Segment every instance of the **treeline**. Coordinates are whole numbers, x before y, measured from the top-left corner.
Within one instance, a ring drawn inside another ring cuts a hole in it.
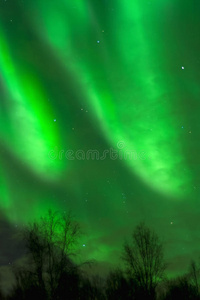
[[[9,300],[70,300],[77,300],[81,299],[86,300],[136,300],[140,299],[153,300],[173,300],[177,299],[188,300],[192,299],[195,300],[200,299],[199,280],[200,269],[194,261],[191,263],[189,272],[185,275],[171,280],[167,279],[165,272],[167,266],[164,259],[163,250],[163,246],[157,234],[148,228],[144,223],[140,223],[134,230],[132,236],[131,243],[125,242],[122,248],[122,254],[121,259],[124,264],[124,268],[112,270],[106,278],[101,278],[98,276],[89,276],[84,270],[83,265],[92,265],[91,261],[80,264],[75,263],[73,258],[80,233],[80,228],[78,223],[73,220],[70,214],[66,214],[62,215],[49,211],[48,215],[39,221],[31,224],[22,231],[22,237],[25,244],[26,253],[23,259],[23,263],[12,266],[15,282],[11,289],[9,295],[0,294],[0,299]]]

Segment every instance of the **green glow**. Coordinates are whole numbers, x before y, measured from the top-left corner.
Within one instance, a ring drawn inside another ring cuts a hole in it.
[[[176,120],[170,117],[174,104],[174,99],[170,97],[172,92],[167,84],[168,80],[167,74],[163,76],[165,63],[161,66],[156,64],[152,66],[152,60],[155,52],[162,48],[162,40],[160,36],[156,44],[152,43],[150,34],[146,28],[144,16],[148,18],[153,12],[149,6],[145,12],[141,2],[118,1],[114,20],[112,26],[115,41],[113,46],[118,49],[118,57],[113,59],[110,49],[109,58],[107,69],[116,63],[117,72],[126,78],[126,88],[118,86],[119,82],[114,77],[111,82],[105,82],[106,72],[104,65],[108,57],[104,56],[102,67],[97,62],[93,67],[88,59],[77,62],[73,59],[78,53],[79,49],[73,45],[77,28],[81,29],[83,36],[87,37],[87,32],[93,23],[88,24],[88,11],[84,5],[75,3],[69,4],[63,2],[58,4],[51,4],[46,15],[46,6],[41,1],[39,12],[44,22],[44,35],[48,37],[48,41],[59,54],[62,59],[67,59],[66,68],[70,69],[80,88],[84,91],[93,113],[94,121],[98,117],[99,123],[107,138],[115,149],[118,141],[124,141],[125,145],[124,152],[133,150],[139,153],[144,150],[147,158],[143,160],[134,160],[127,159],[126,162],[133,172],[143,179],[146,184],[163,193],[175,196],[187,195],[187,187],[191,178],[183,174],[182,170],[177,170],[176,165],[184,161],[184,155],[178,142],[180,129],[177,125]],[[151,21],[151,33],[157,26],[156,21]],[[103,28],[96,21],[95,28],[98,33]],[[74,19],[69,17],[76,6],[76,15]],[[99,46],[106,39],[102,36]],[[116,30],[115,24],[121,24]]]
[[[54,116],[51,108],[48,104],[48,96],[38,81],[37,78],[32,75],[29,70],[23,69],[23,66],[18,67],[12,60],[6,40],[1,30],[0,35],[1,54],[0,52],[0,64],[6,86],[10,95],[9,103],[7,103],[8,108],[8,117],[12,125],[11,124],[9,136],[5,126],[4,128],[6,131],[2,133],[6,144],[11,144],[10,146],[18,157],[22,157],[30,167],[42,176],[46,176],[48,178],[56,178],[59,174],[61,167],[59,163],[49,159],[48,153],[54,146],[59,144],[58,132],[50,125],[50,121],[53,123]]]
[[[2,168],[0,171],[0,203],[0,207],[6,214],[7,216],[10,206],[10,193],[7,184],[8,179],[5,172],[3,174]]]
[[[2,148],[0,176],[0,207],[10,221],[23,223],[45,215],[48,209],[64,211],[71,209],[84,228],[87,236],[83,238],[80,247],[86,258],[94,258],[102,262],[115,262],[124,238],[128,236],[136,224],[143,219],[153,226],[158,233],[177,246],[168,246],[169,258],[174,260],[179,271],[183,263],[177,263],[177,257],[196,253],[199,221],[199,129],[200,89],[198,80],[199,76],[199,29],[198,3],[182,3],[178,1],[133,1],[129,0],[119,1],[82,0],[67,1],[27,0],[20,4],[16,1],[0,1],[0,73],[1,105],[0,116],[1,122],[0,133]],[[89,160],[79,161],[66,159],[64,154],[69,148],[73,151],[95,149],[101,152],[112,148],[119,150],[118,145],[119,141],[124,142],[123,155],[128,151],[145,152],[145,160],[119,159],[113,162],[109,157],[101,161]],[[55,149],[63,152],[63,158],[50,159],[48,152]],[[188,234],[188,241],[184,238]]]

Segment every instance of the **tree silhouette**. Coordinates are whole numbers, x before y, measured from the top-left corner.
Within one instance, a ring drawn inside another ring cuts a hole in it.
[[[140,223],[135,229],[132,236],[132,245],[125,241],[122,258],[125,261],[126,265],[127,272],[130,278],[133,278],[134,282],[136,282],[139,289],[139,297],[143,297],[146,299],[155,299],[155,289],[158,283],[163,277],[166,266],[163,259],[163,246],[155,232],[151,231],[144,223]]]
[[[107,278],[106,282],[106,286],[105,291],[106,289],[106,295],[108,300],[116,300],[114,299],[122,300],[127,299],[127,300],[131,299],[132,300],[134,299],[134,294],[132,281],[124,276],[123,271],[119,269],[117,269],[115,270],[110,272]]]
[[[199,267],[198,267],[196,262],[193,259],[190,264],[190,270],[189,275],[191,280],[191,284],[193,285],[195,289],[197,294],[199,293],[199,276],[200,272]]]
[[[75,296],[77,293],[79,281],[78,268],[71,260],[71,255],[74,254],[74,247],[80,232],[79,224],[73,221],[70,214],[66,215],[62,215],[49,211],[48,215],[39,222],[35,222],[22,232],[27,252],[27,260],[26,267],[21,268],[16,268],[14,274],[15,272],[16,283],[15,290],[27,291],[28,286],[29,290],[33,289],[38,291],[37,298],[46,299],[62,299],[61,294],[61,289],[66,296],[70,293],[73,295],[73,299],[79,298]],[[73,294],[74,290],[76,290],[75,294]],[[38,295],[39,292],[40,298]]]
[[[189,280],[188,276],[180,276],[182,277],[178,277],[172,280],[169,280],[167,284],[167,291],[165,295],[160,299],[164,300],[199,300],[200,298],[195,286],[190,283]]]
[[[47,294],[44,288],[38,285],[35,277],[33,273],[29,271],[22,267],[23,268],[20,268],[14,269],[15,281],[16,281],[12,289],[10,295],[6,298],[10,300],[12,299],[15,300],[24,300],[28,299],[30,300],[39,299],[37,300],[43,299],[47,299]]]
[[[83,300],[105,300],[104,287],[104,283],[101,277],[97,275],[94,275],[89,277],[87,276],[82,278],[81,290],[80,299]]]
[[[130,300],[138,300],[142,299],[149,300],[200,300],[199,289],[199,276],[200,270],[198,265],[193,261],[191,262],[189,272],[183,276],[168,280],[163,276],[166,266],[163,257],[163,246],[155,232],[149,229],[144,223],[140,223],[133,232],[132,237],[132,243],[125,242],[122,257],[126,264],[125,272],[120,269],[116,269],[110,272],[105,281],[101,276],[88,275],[86,271],[72,261],[72,257],[75,253],[75,247],[80,231],[78,223],[73,221],[70,214],[63,215],[49,211],[48,215],[39,221],[31,224],[27,228],[23,230],[23,237],[27,252],[20,265],[14,265],[13,270],[15,277],[15,283],[9,295],[4,299],[11,300],[61,300],[65,299],[74,300]],[[91,265],[91,261],[80,265]]]

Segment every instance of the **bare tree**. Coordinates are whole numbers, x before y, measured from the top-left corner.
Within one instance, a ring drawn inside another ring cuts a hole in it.
[[[179,299],[184,300],[199,300],[200,298],[196,290],[195,286],[190,283],[188,274],[184,274],[184,275],[177,277],[173,279],[168,280],[166,283],[167,290],[166,291],[160,299],[165,300],[175,300]]]
[[[104,286],[105,284],[103,278],[98,275],[91,275],[90,273],[90,276],[87,275],[82,278],[81,286],[81,290],[80,297],[79,299],[84,300],[103,300],[107,299],[105,296],[104,290]]]
[[[198,284],[199,279],[199,275],[200,271],[195,261],[193,259],[190,264],[190,270],[189,274],[191,281],[192,285],[194,286],[197,293],[199,292],[199,282]]]
[[[73,221],[71,215],[63,215],[49,211],[47,217],[42,218],[40,222],[36,222],[30,225],[23,233],[23,237],[25,241],[25,245],[27,250],[27,266],[22,270],[16,269],[15,275],[22,278],[22,274],[35,286],[39,287],[39,289],[46,292],[48,299],[58,299],[55,295],[63,282],[63,278],[70,278],[70,274],[78,274],[77,267],[72,261],[71,257],[74,253],[74,248],[80,233],[80,229],[78,223]],[[71,286],[69,286],[70,291]]]
[[[132,245],[127,242],[124,244],[123,255],[122,257],[126,264],[127,270],[130,277],[134,279],[134,282],[137,282],[139,288],[146,298],[147,299],[154,299],[155,295],[155,289],[158,283],[163,277],[164,271],[166,267],[163,258],[163,247],[156,233],[150,230],[144,223],[140,223],[135,229],[132,236]]]
[[[134,299],[133,290],[131,284],[132,286],[132,281],[131,281],[125,277],[123,271],[119,269],[116,269],[112,271],[111,270],[107,277],[105,288],[106,294],[108,300],[116,300],[114,299],[122,300],[126,299],[127,300],[131,299],[132,300]]]

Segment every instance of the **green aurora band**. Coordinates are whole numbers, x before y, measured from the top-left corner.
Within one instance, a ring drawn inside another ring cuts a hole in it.
[[[52,160],[50,160],[48,155],[50,146],[51,148],[58,143],[58,133],[50,131],[44,120],[44,115],[47,117],[53,118],[53,114],[47,103],[48,97],[37,79],[37,76],[32,74],[21,65],[19,66],[13,62],[9,49],[8,44],[2,33],[0,31],[0,43],[1,47],[0,60],[0,65],[4,81],[11,98],[6,107],[7,117],[11,125],[4,124],[3,131],[1,135],[5,138],[3,143],[7,144],[10,149],[14,148],[15,154],[29,164],[32,169],[43,176],[49,176],[58,174],[59,165]]]
[[[182,2],[178,0],[174,1],[118,0],[113,1],[81,0],[68,1],[64,0],[29,0],[22,2],[5,1],[0,4],[0,63],[1,113],[1,142],[6,153],[11,157],[10,166],[14,160],[20,170],[7,167],[2,156],[0,174],[1,207],[10,221],[22,223],[45,214],[48,208],[68,210],[66,204],[76,212],[84,229],[90,223],[87,237],[81,242],[87,245],[83,251],[86,259],[96,257],[101,261],[107,261],[119,251],[120,241],[109,245],[109,237],[104,238],[104,224],[108,225],[110,234],[111,228],[115,228],[114,240],[125,234],[124,219],[132,209],[134,217],[130,216],[126,221],[129,228],[143,217],[146,210],[158,225],[160,218],[169,223],[174,215],[174,207],[168,209],[168,201],[174,204],[186,201],[199,181],[198,170],[194,169],[187,140],[183,134],[190,131],[193,118],[188,116],[183,104],[189,96],[194,102],[199,100],[200,88],[197,80],[187,71],[181,50],[184,37],[180,29],[173,29],[173,9],[176,16],[182,16],[184,11],[189,11],[186,24],[194,11],[192,5],[183,4],[179,11]],[[93,148],[93,140],[99,152],[111,148],[123,154],[123,159],[95,162],[58,159],[59,150],[78,149],[85,151]],[[147,187],[147,195],[130,192],[130,203],[126,204],[124,193],[126,183],[120,184],[124,179],[130,186],[135,179],[135,190]],[[151,201],[139,199],[147,197],[150,192],[163,200],[153,212]],[[115,168],[120,172],[125,169],[126,178],[121,174],[113,180],[112,186],[107,178]],[[24,176],[25,183],[20,185],[17,180],[18,172]],[[194,157],[198,156],[199,147],[194,143],[190,146],[196,149]],[[131,159],[128,154],[134,150],[137,159]],[[198,122],[198,110],[196,109],[194,120]],[[92,204],[90,195],[98,195]],[[177,33],[181,36],[180,41],[175,42]],[[168,253],[178,254],[178,248]],[[166,207],[168,215],[164,217],[163,212]],[[89,205],[95,213],[89,213]],[[176,239],[171,231],[169,235]],[[117,215],[116,219],[109,216]],[[145,154],[142,159],[140,153]],[[108,187],[103,186],[105,181]],[[81,115],[82,111],[87,117]],[[123,212],[123,217],[118,217]]]
[[[144,3],[138,0],[133,3],[126,1],[117,1],[117,11],[113,17],[112,23],[108,25],[114,33],[114,43],[108,47],[109,41],[105,33],[104,27],[95,16],[96,11],[91,11],[91,7],[86,3],[76,1],[72,4],[67,1],[52,2],[48,6],[47,14],[45,2],[34,1],[35,11],[39,11],[35,18],[35,27],[39,20],[43,20],[41,25],[40,21],[38,31],[44,26],[44,35],[42,36],[57,53],[74,78],[78,78],[77,84],[80,90],[84,90],[86,98],[93,110],[94,119],[98,118],[100,126],[114,149],[121,141],[125,144],[123,150],[127,155],[126,162],[134,173],[141,177],[145,183],[163,193],[170,193],[173,197],[187,195],[187,191],[184,187],[188,185],[191,179],[188,175],[189,171],[184,174],[176,169],[176,165],[183,162],[184,156],[180,144],[176,142],[179,138],[180,127],[178,128],[176,120],[170,117],[174,104],[173,92],[166,83],[170,80],[165,72],[166,62],[161,52],[163,47],[161,34],[155,39],[152,35],[159,25],[159,19],[155,19],[154,7],[144,7]],[[89,36],[94,35],[96,31],[100,39],[96,39],[99,57],[94,58],[94,53],[86,53],[91,50],[82,48],[76,44],[78,39],[80,43]],[[83,60],[76,62],[76,56],[84,50]],[[137,159],[130,159],[129,151],[134,151],[137,155]],[[124,78],[122,86],[118,85],[119,77]],[[146,153],[142,160],[138,157],[141,152]],[[156,56],[157,61],[162,61],[163,65],[154,62]],[[72,14],[75,7],[76,17]],[[114,74],[108,79],[109,73]],[[116,56],[111,54],[116,50]],[[145,21],[146,14],[149,21]],[[96,62],[92,65],[93,58]]]

